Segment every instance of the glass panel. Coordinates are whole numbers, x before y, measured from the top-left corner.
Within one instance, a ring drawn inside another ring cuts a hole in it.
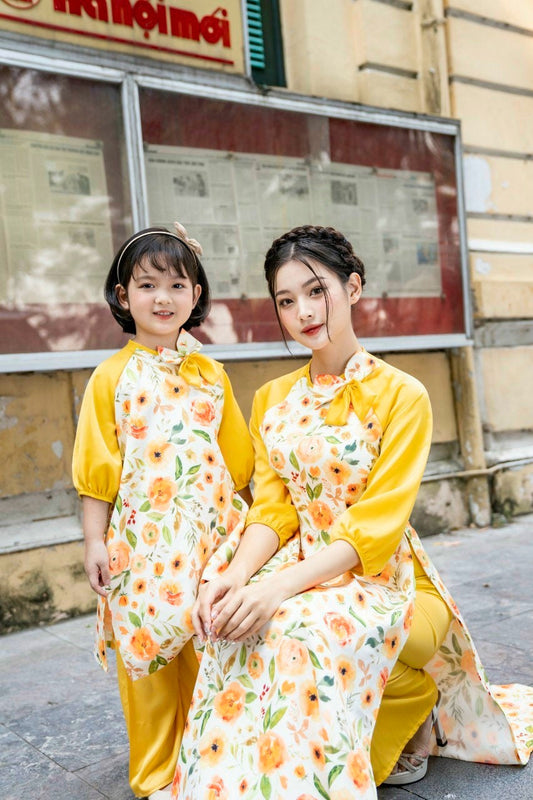
[[[25,69],[2,67],[0,71],[0,202],[3,222],[0,231],[0,349],[2,353],[104,349],[119,346],[123,337],[103,300],[103,284],[115,250],[131,231],[131,215],[121,107],[120,87]]]
[[[280,336],[262,274],[263,258],[273,239],[294,226],[305,224],[332,225],[345,233],[367,266],[367,284],[363,299],[355,309],[357,332],[363,337],[464,333],[462,286],[453,137],[393,127],[148,90],[140,92],[150,223],[170,226],[174,218],[183,223],[204,248],[204,258],[215,300],[212,313],[200,333],[204,340],[215,344],[279,341]]]

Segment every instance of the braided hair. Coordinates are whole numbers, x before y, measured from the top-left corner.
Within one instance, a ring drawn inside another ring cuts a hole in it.
[[[365,268],[363,263],[354,252],[352,245],[343,234],[334,228],[309,225],[305,225],[294,228],[275,240],[266,254],[264,266],[265,274],[270,294],[274,302],[276,314],[281,328],[281,323],[275,299],[275,284],[277,272],[283,265],[292,260],[300,261],[314,274],[324,291],[326,306],[326,326],[329,315],[329,297],[327,288],[313,266],[313,262],[321,264],[336,274],[340,281],[344,284],[348,282],[350,275],[354,272],[360,276],[362,287],[365,283]]]

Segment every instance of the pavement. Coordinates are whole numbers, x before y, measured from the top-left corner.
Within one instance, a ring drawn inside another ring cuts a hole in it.
[[[128,746],[113,666],[107,675],[98,667],[92,656],[93,617],[86,616],[0,638],[0,800],[133,800],[127,777]],[[519,682],[533,684],[533,518],[533,514],[516,518],[502,528],[466,529],[424,538],[424,543],[463,612],[492,683]],[[379,800],[533,800],[533,759],[527,767],[509,767],[474,764],[443,758],[431,758],[426,778],[408,787],[383,787],[378,790]]]

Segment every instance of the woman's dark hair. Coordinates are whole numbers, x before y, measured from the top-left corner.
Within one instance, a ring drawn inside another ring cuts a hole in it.
[[[354,272],[360,276],[362,287],[365,283],[365,268],[363,263],[356,255],[351,244],[342,233],[331,227],[304,225],[293,229],[275,240],[266,254],[264,268],[269,291],[273,300],[278,322],[282,328],[275,297],[275,284],[277,272],[283,265],[292,260],[300,261],[314,274],[324,291],[326,306],[326,327],[329,315],[329,296],[326,287],[313,266],[313,262],[322,264],[336,274],[343,284],[347,283],[350,275]]]
[[[121,306],[116,295],[116,284],[122,285],[126,291],[136,266],[145,261],[161,272],[172,270],[180,277],[188,277],[194,285],[198,284],[201,288],[201,294],[188,320],[184,323],[183,328],[187,331],[200,325],[206,319],[210,306],[210,289],[205,271],[194,249],[178,236],[159,226],[142,230],[130,237],[120,248],[114,258],[105,282],[104,295],[113,316],[126,333],[136,333],[135,323],[129,311]]]

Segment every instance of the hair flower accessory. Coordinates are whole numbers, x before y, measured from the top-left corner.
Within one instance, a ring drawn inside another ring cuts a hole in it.
[[[187,231],[183,225],[175,220],[174,226],[177,236],[182,239],[185,243],[197,256],[201,256],[203,254],[203,250],[201,245],[196,239],[188,237]]]

